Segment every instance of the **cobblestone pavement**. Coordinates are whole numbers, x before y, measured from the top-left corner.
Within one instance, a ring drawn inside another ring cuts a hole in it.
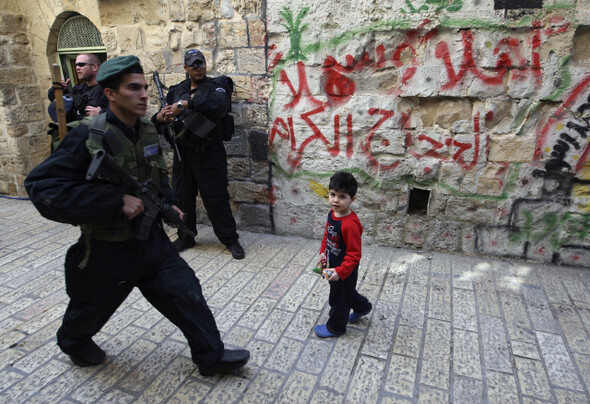
[[[78,238],[78,228],[42,219],[28,201],[0,198],[0,403],[232,403],[403,403],[407,402],[458,403],[588,403],[590,382],[590,270],[456,255],[365,246],[358,288],[373,301],[374,311],[340,338],[322,340],[313,335],[312,326],[326,322],[328,284],[311,270],[316,259],[320,241],[240,232],[247,256],[244,260],[233,260],[227,250],[215,240],[210,227],[200,227],[197,247],[182,253],[200,279],[227,347],[245,347],[251,351],[250,364],[232,376],[201,377],[191,361],[188,347],[181,333],[135,290],[94,340],[108,353],[106,363],[94,368],[76,368],[56,346],[55,335],[67,303],[62,269],[66,248]]]

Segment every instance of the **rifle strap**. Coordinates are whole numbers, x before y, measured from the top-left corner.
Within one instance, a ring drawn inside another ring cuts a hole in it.
[[[117,154],[123,151],[123,147],[119,140],[113,132],[109,131],[105,132],[107,113],[105,112],[92,117],[91,125],[89,128],[89,137],[91,141],[97,144],[103,144],[103,139],[106,144],[109,150],[113,154]]]

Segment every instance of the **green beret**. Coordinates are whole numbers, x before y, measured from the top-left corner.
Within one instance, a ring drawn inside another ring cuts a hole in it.
[[[138,57],[134,55],[129,55],[127,56],[122,56],[113,58],[108,60],[101,64],[96,79],[99,83],[104,82],[117,76],[125,71],[130,68],[136,65],[141,66]]]

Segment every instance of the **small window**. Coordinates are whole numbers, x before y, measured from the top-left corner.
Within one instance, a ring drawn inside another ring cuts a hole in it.
[[[408,214],[415,215],[427,215],[428,206],[430,195],[430,190],[421,189],[417,188],[412,188],[410,191]]]

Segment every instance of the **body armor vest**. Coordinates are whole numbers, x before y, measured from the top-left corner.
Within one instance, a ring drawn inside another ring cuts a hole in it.
[[[94,156],[98,150],[105,149],[121,167],[140,182],[149,180],[159,187],[167,175],[167,171],[165,162],[159,151],[159,143],[158,134],[152,123],[144,118],[140,118],[140,130],[137,141],[135,144],[114,125],[106,121],[106,114],[101,114],[95,117],[88,117],[81,120],[80,124],[88,126],[90,131],[86,146],[91,155]],[[123,241],[135,237],[135,223],[137,219],[132,220],[122,217],[118,222],[105,224],[81,224],[80,228],[87,238],[92,238],[107,241]],[[133,196],[133,191],[129,189],[125,192]]]

